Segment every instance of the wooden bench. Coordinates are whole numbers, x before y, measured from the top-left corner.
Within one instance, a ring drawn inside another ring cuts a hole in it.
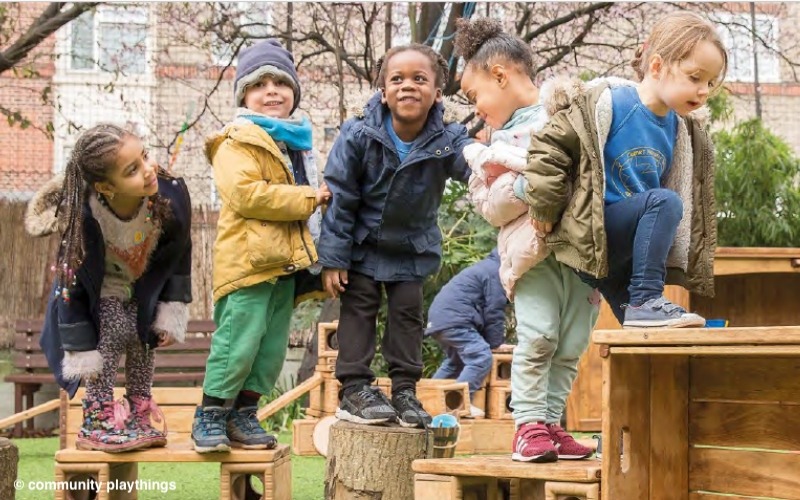
[[[55,456],[55,478],[56,482],[71,481],[75,484],[86,476],[90,476],[100,483],[97,499],[109,500],[109,493],[104,485],[114,480],[136,481],[138,474],[138,462],[220,462],[220,489],[218,497],[222,500],[252,498],[249,476],[257,477],[264,485],[263,500],[291,500],[291,474],[290,447],[280,444],[275,450],[232,450],[226,453],[198,454],[193,450],[190,439],[192,422],[196,406],[202,399],[202,388],[193,388],[153,388],[153,397],[163,411],[168,427],[168,445],[163,448],[154,448],[126,453],[112,453],[79,450],[75,448],[76,437],[82,423],[81,399],[85,391],[81,388],[72,400],[68,400],[65,392],[61,390],[60,427],[60,449]],[[181,491],[181,481],[193,481],[192,477],[175,477],[176,491]],[[62,500],[69,499],[68,491],[58,490],[55,499]],[[121,397],[124,392],[124,388],[116,388],[115,398]],[[215,498],[216,494],[210,493],[208,498]]]
[[[17,371],[5,377],[4,381],[14,383],[14,414],[29,410],[34,407],[34,394],[40,390],[42,384],[51,383],[55,384],[55,380],[48,366],[46,358],[39,345],[43,320],[18,320],[15,325],[14,342],[12,352],[12,364]],[[196,386],[202,384],[212,335],[215,329],[214,321],[208,320],[193,320],[188,323],[185,343],[157,349],[154,384],[175,385],[179,383],[190,383]],[[14,437],[21,437],[23,432],[22,423],[17,423],[14,429]],[[125,381],[124,373],[117,375],[117,385],[123,385]],[[27,421],[27,429],[32,432],[34,428],[33,418]],[[120,368],[124,367],[124,355],[120,362]]]
[[[415,474],[415,499],[458,500],[466,499],[499,500],[506,498],[513,500],[599,500],[601,466],[597,460],[565,461],[543,464],[516,462],[511,460],[510,454],[498,456],[486,455],[466,458],[418,459],[411,464]]]
[[[603,499],[671,500],[749,498],[800,499],[800,392],[798,382],[800,367],[800,326],[700,329],[650,329],[594,331],[593,340],[599,345],[603,364],[603,428],[602,495]]]

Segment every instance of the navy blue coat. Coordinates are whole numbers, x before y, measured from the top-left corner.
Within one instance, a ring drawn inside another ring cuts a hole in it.
[[[500,259],[496,248],[486,258],[464,269],[448,282],[435,297],[429,309],[426,335],[454,328],[471,328],[477,330],[492,348],[496,348],[504,342],[505,330],[505,308],[508,302],[499,277]]]
[[[471,172],[462,154],[463,147],[471,142],[463,125],[455,123],[445,124],[443,120],[444,107],[438,102],[431,110],[424,128],[416,140],[414,149],[401,163],[395,147],[383,124],[389,108],[381,103],[380,93],[376,93],[365,106],[363,118],[353,118],[345,122],[328,158],[323,177],[332,194],[332,200],[323,218],[321,235],[317,249],[320,263],[326,268],[352,270],[371,277],[377,281],[418,281],[435,272],[440,265],[442,236],[437,223],[437,217],[447,179],[452,178],[466,183]]]
[[[87,202],[84,207],[83,227],[85,247],[84,264],[76,271],[77,283],[70,288],[70,300],[66,302],[55,295],[55,283],[51,292],[47,307],[40,343],[58,384],[73,397],[79,385],[79,381],[67,381],[63,379],[61,365],[64,351],[87,351],[96,350],[98,342],[98,306],[105,270],[105,245],[99,223],[92,216]],[[151,348],[156,348],[158,337],[152,329],[158,302],[191,302],[191,210],[189,194],[183,179],[170,179],[159,177],[159,193],[170,200],[171,218],[165,221],[158,243],[152,254],[146,271],[134,284],[134,297],[138,300],[137,329],[140,339]]]

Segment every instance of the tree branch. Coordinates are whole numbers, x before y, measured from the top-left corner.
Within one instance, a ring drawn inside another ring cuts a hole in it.
[[[28,30],[11,45],[0,53],[0,74],[13,67],[23,59],[44,40],[60,28],[85,12],[95,8],[100,2],[75,3],[67,10],[61,11],[69,3],[59,2],[51,2],[38,18],[29,26]]]
[[[614,2],[601,2],[599,3],[595,3],[583,8],[573,11],[566,15],[541,25],[536,29],[525,36],[524,40],[529,43],[538,36],[551,30],[559,26],[586,15],[590,15],[597,11],[603,10],[607,10],[614,5]]]

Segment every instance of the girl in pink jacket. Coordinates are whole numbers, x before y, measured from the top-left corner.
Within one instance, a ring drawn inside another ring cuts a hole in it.
[[[523,187],[517,179],[527,161],[527,148],[531,134],[540,130],[547,120],[547,114],[539,102],[539,91],[531,79],[534,67],[530,47],[520,39],[503,32],[499,21],[487,19],[465,20],[458,21],[456,49],[467,62],[461,81],[461,90],[475,106],[476,115],[494,130],[489,147],[478,144],[465,146],[464,155],[473,171],[470,181],[470,193],[477,210],[492,224],[500,228],[498,246],[501,259],[500,278],[508,297],[514,299],[518,342],[513,355],[511,380],[512,390],[511,404],[517,430],[512,444],[514,461],[550,462],[560,459],[580,459],[590,457],[592,450],[579,444],[559,426],[568,395],[577,372],[577,363],[586,347],[599,310],[599,294],[583,282],[572,269],[556,261],[534,229],[527,205],[514,191]]]

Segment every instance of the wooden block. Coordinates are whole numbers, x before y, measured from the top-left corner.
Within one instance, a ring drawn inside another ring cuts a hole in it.
[[[511,378],[511,367],[513,355],[509,353],[502,353],[492,354],[492,366],[489,378],[489,386],[498,386],[509,387]]]
[[[474,420],[471,425],[474,453],[510,454],[512,450],[512,443],[515,430],[515,425],[513,420],[509,419],[483,419],[481,420]]]
[[[323,391],[324,389],[322,408],[323,413],[328,414],[334,414],[338,408],[339,402],[339,398],[338,393],[341,386],[340,382],[334,377],[328,377],[326,376],[323,382]]]
[[[55,477],[56,485],[65,485],[70,481],[81,483],[81,478],[92,477],[101,485],[108,484],[110,477],[110,467],[108,463],[55,463]],[[72,492],[62,489],[56,489],[55,494],[56,500],[65,500],[73,497]],[[107,488],[100,487],[97,493],[97,500],[109,500],[109,493]]]
[[[469,415],[469,388],[467,382],[456,382],[449,380],[444,380],[422,379],[417,384],[416,393],[418,398],[427,412],[434,416],[439,414],[448,413],[464,416]]]
[[[449,476],[444,476],[429,474],[415,474],[414,499],[456,500],[481,499],[494,500],[499,498],[497,478]]]
[[[321,417],[327,415],[322,411],[308,408],[304,410],[305,415],[306,417],[321,418]]]
[[[337,356],[328,356],[324,357],[318,357],[318,363],[315,367],[315,371],[326,373],[335,373],[335,371]]]
[[[328,357],[334,357],[338,356],[338,340],[336,333],[338,326],[338,320],[330,323],[319,323],[318,328],[318,356],[320,359]]]
[[[596,483],[590,484],[559,482],[545,482],[544,489],[545,500],[600,500],[600,493],[599,489],[600,485]]]
[[[295,455],[304,456],[314,456],[318,454],[313,443],[313,433],[314,427],[319,421],[319,419],[313,418],[307,418],[305,419],[295,419],[293,422],[292,447],[292,451]]]
[[[323,409],[323,400],[325,380],[324,379],[322,384],[316,387],[309,392],[309,402],[307,410],[311,410],[320,411]]]
[[[512,419],[512,409],[510,405],[511,401],[511,390],[510,386],[495,386],[489,385],[488,392],[486,410],[487,408],[486,416],[490,419]]]
[[[487,391],[485,386],[482,387],[473,394],[471,404],[483,411],[485,414],[487,407]],[[478,419],[486,418],[485,416],[483,417],[474,417]]]
[[[266,500],[291,500],[291,467],[290,456],[273,463],[242,463],[232,464],[222,463],[220,469],[220,500],[243,500],[252,496],[252,488],[249,482],[249,475],[262,481],[263,487],[263,496],[260,497]]]

